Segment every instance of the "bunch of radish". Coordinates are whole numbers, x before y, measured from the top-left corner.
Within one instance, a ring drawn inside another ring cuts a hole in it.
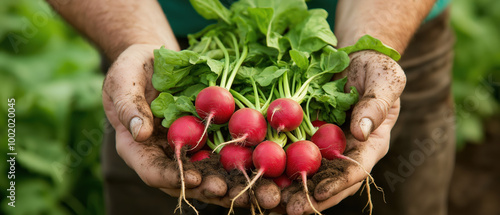
[[[154,117],[163,118],[162,125],[168,129],[167,140],[178,163],[181,185],[179,205],[184,201],[197,212],[195,208],[186,200],[182,156],[185,150],[194,164],[208,158],[213,154],[219,154],[223,168],[229,172],[236,169],[244,175],[248,184],[233,200],[232,204],[262,177],[272,179],[283,189],[293,180],[303,181],[304,192],[308,193],[307,179],[317,172],[323,159],[345,159],[360,165],[354,160],[343,155],[346,145],[345,135],[339,127],[346,119],[346,113],[358,99],[358,93],[353,86],[349,92],[344,92],[346,77],[332,81],[333,75],[342,72],[349,64],[349,54],[356,46],[335,50],[336,40],[326,20],[327,14],[323,9],[308,9],[304,0],[291,0],[279,5],[277,0],[262,1],[252,0],[240,0],[227,9],[217,0],[191,0],[193,7],[205,18],[219,20],[216,24],[210,25],[198,33],[189,36],[190,48],[178,52],[162,48],[155,50],[154,73],[152,79],[153,86],[162,93],[150,104]],[[372,40],[375,45],[377,40],[367,36],[363,40]],[[247,174],[251,171],[256,173],[251,177]]]

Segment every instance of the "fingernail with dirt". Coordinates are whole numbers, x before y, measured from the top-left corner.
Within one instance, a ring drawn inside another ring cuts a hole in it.
[[[365,140],[367,140],[372,130],[373,125],[372,121],[368,118],[362,118],[360,122],[360,127]]]
[[[134,117],[130,122],[130,130],[132,135],[135,140],[139,133],[141,128],[142,128],[143,123],[142,119],[138,117]]]

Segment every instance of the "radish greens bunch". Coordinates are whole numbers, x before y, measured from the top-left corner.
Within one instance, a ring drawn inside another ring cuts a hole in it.
[[[304,0],[241,0],[226,8],[217,0],[191,0],[191,4],[204,18],[218,21],[195,34],[189,35],[189,48],[178,52],[162,47],[154,51],[154,73],[152,79],[153,86],[162,93],[150,104],[154,117],[163,118],[162,125],[170,129],[168,137],[170,145],[174,150],[181,169],[180,147],[188,146],[188,153],[194,153],[206,144],[214,151],[221,154],[221,162],[232,162],[223,166],[229,171],[235,168],[243,172],[249,184],[235,199],[248,190],[259,177],[277,177],[285,174],[291,179],[305,180],[318,170],[322,156],[331,159],[350,159],[342,154],[346,144],[344,133],[334,124],[341,125],[346,121],[346,113],[358,99],[358,93],[354,87],[344,93],[347,77],[332,81],[334,74],[342,72],[349,64],[348,54],[363,49],[373,49],[398,58],[398,53],[392,52],[379,41],[367,35],[361,38],[356,45],[340,49],[335,48],[337,41],[326,20],[327,12],[322,9],[308,9]],[[305,151],[310,152],[310,166],[294,166],[294,160]],[[251,167],[250,159],[251,149],[241,147],[255,147],[252,158],[257,174],[252,180],[245,173]],[[338,144],[333,152],[321,150],[327,144]],[[314,136],[319,127],[314,124],[327,124],[319,134]],[[263,157],[277,157],[279,161],[263,161]],[[183,133],[191,132],[194,136],[188,138]],[[178,119],[182,119],[185,127],[177,123]],[[289,145],[286,155],[283,148]],[[182,198],[187,202],[181,192],[180,203]],[[171,134],[175,130],[178,134]]]

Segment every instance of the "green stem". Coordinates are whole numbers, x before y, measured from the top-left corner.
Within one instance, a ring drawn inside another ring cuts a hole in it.
[[[291,90],[292,90],[291,94],[294,94],[295,93],[297,89],[296,88],[296,81],[297,83],[296,76],[297,76],[295,72],[292,78],[292,85]]]
[[[273,133],[270,125],[268,122],[267,129],[267,133],[266,135],[268,140],[274,139],[273,138]]]
[[[215,145],[218,145],[225,142],[224,138],[221,131],[220,130],[220,129],[216,131],[216,135],[218,139],[218,143]]]
[[[231,89],[229,90],[232,95],[237,99],[239,100],[248,107],[254,109],[256,109],[256,107],[245,97],[239,93]]]
[[[296,91],[292,98],[292,99],[296,101],[300,104],[301,100],[307,95],[307,90],[309,86],[310,83],[317,77],[324,74],[328,73],[330,71],[326,71],[317,74],[311,77],[307,80],[302,85],[297,92]]]
[[[275,87],[275,83],[273,83],[270,94],[268,98],[264,104],[261,109],[261,113],[264,115],[265,115],[268,107],[271,102],[272,98],[273,98],[273,94]]]
[[[208,40],[206,45],[202,51],[201,54],[203,54],[208,50],[209,46],[210,45],[212,41],[212,37],[208,37]]]
[[[232,40],[235,52],[236,58],[237,59],[239,59],[240,56],[238,43],[236,38],[233,32],[229,32],[229,34]]]
[[[232,82],[233,82],[236,75],[239,69],[246,57],[248,53],[248,46],[245,45],[243,48],[242,55],[239,59],[232,72],[230,77],[229,78],[225,88],[229,90],[231,88]]]
[[[305,134],[309,135],[310,136],[311,136],[315,133],[308,127],[307,122],[303,121],[301,125],[299,126],[304,130]]]
[[[279,90],[275,90],[274,93],[274,97],[277,98],[281,98],[280,93],[279,95]],[[279,83],[278,84],[279,86]],[[273,87],[274,89],[274,86]]]
[[[302,134],[302,130],[300,126],[298,128],[293,131],[296,133],[296,137],[300,140],[304,140],[305,138]]]
[[[308,129],[312,134],[310,134],[311,136],[315,133],[317,129],[312,125],[310,115],[309,108],[311,99],[312,101],[312,96],[310,96],[306,103],[306,112],[304,118],[305,118],[304,120],[307,125]]]
[[[258,89],[259,95],[263,100],[267,100],[265,95],[261,89],[259,87]]]
[[[280,145],[282,148],[285,147],[285,146],[287,142],[287,138],[286,134],[280,134],[280,140],[281,144]]]
[[[259,95],[257,88],[257,86],[253,78],[251,76],[250,79],[251,80],[254,92],[255,100],[255,106],[257,111],[261,112],[260,100]]]
[[[284,91],[286,98],[290,98],[292,97],[291,95],[289,82],[287,73],[289,72],[287,71],[283,74],[282,78],[283,76],[283,83]]]
[[[247,107],[242,103],[240,103],[242,102],[237,99],[235,99],[235,102],[237,106],[241,109]]]
[[[220,86],[222,86],[222,87],[226,85],[226,82],[229,71],[229,67],[230,61],[229,54],[227,50],[223,44],[217,36],[213,38],[217,44],[223,52],[224,53],[225,63],[225,67],[223,72],[221,81]]]
[[[207,140],[206,144],[213,150],[217,148],[215,147],[218,146],[211,141],[210,140],[208,137]],[[217,152],[215,153],[219,153],[219,151],[218,150],[214,150]]]
[[[279,79],[278,83],[279,93],[279,98],[285,98],[285,95],[283,85],[283,77],[282,75]]]
[[[285,133],[288,137],[289,138],[293,141],[291,142],[296,142],[300,140],[296,137],[290,132],[285,132]]]

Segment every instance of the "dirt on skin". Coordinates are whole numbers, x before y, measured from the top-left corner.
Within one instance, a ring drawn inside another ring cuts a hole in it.
[[[346,169],[353,164],[349,161],[341,159],[328,160],[324,158],[322,160],[322,164],[320,168],[316,174],[308,182],[308,188],[310,192],[314,191],[315,185],[319,184],[322,180],[329,180],[333,181],[342,180],[347,181],[348,170]],[[320,187],[315,190],[319,193],[327,192],[328,188],[324,187],[322,188]],[[309,182],[310,182],[314,185],[311,186]],[[324,184],[324,186],[328,186],[328,184]]]
[[[273,208],[277,206],[280,202],[281,198],[281,192],[280,188],[276,186],[274,182],[272,180],[264,178],[261,178],[256,182],[252,193],[256,196],[252,196],[252,198],[256,197],[259,201],[258,202],[261,207],[266,208]],[[257,195],[259,194],[266,194],[264,195]]]
[[[201,160],[202,161],[191,162],[202,175],[204,177],[210,175],[218,175],[227,178],[228,174],[223,168],[222,164],[219,162],[220,156],[221,155],[215,154],[211,154],[209,158]]]
[[[328,192],[328,187],[329,183],[325,184],[323,188],[315,189],[317,184],[324,180],[334,181],[343,180],[347,180],[348,173],[347,169],[352,163],[348,161],[340,159],[329,160],[322,158],[322,164],[318,171],[311,179],[307,181],[308,190],[310,195],[313,196],[313,192]],[[293,195],[298,192],[303,192],[304,189],[302,183],[299,181],[294,181],[290,186],[283,189],[281,198],[282,206],[285,206]],[[303,203],[307,205],[307,202]],[[302,197],[305,198],[305,196]]]

